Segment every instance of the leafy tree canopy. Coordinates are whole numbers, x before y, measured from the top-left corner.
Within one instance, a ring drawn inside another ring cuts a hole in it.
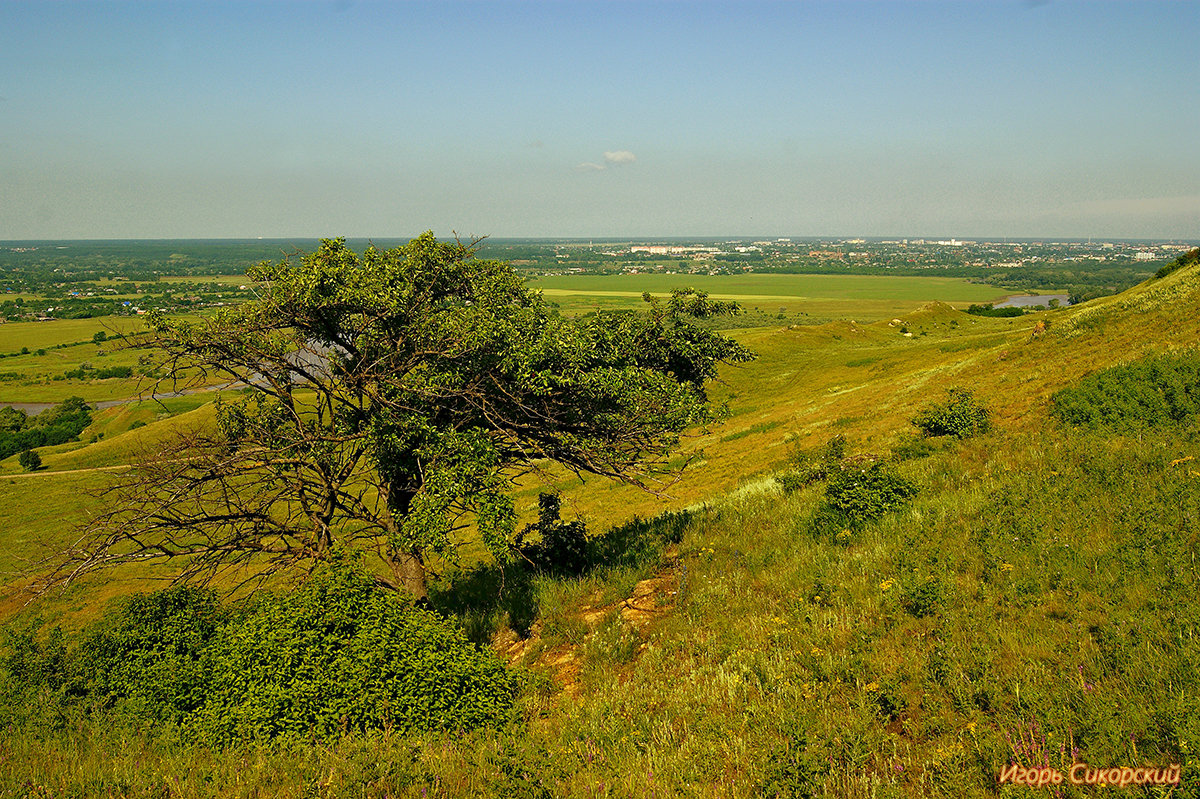
[[[646,485],[686,428],[711,419],[705,388],[722,362],[744,362],[753,356],[738,343],[695,324],[698,318],[737,312],[736,304],[710,301],[702,292],[678,291],[665,301],[646,296],[647,310],[565,318],[550,310],[507,264],[474,257],[473,247],[425,234],[396,249],[352,252],[342,239],[325,240],[314,254],[256,266],[247,275],[263,286],[257,299],[198,322],[151,318],[150,343],[169,355],[165,368],[174,381],[221,378],[251,387],[234,400],[226,393],[218,404],[216,431],[195,431],[150,457],[118,486],[119,509],[97,521],[89,544],[73,553],[60,577],[130,559],[183,558],[191,571],[253,565],[252,573],[328,559],[335,542],[377,553],[389,567],[388,583],[424,597],[426,558],[451,549],[454,531],[472,521],[492,553],[505,558],[516,520],[508,489],[517,474],[551,460],[573,469]]]

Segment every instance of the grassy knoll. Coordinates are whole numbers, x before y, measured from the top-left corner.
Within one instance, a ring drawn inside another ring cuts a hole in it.
[[[1106,367],[1165,351],[1185,351],[1200,339],[1200,272],[1191,266],[1112,298],[1015,319],[976,319],[942,303],[913,304],[898,320],[738,330],[760,359],[724,373],[712,396],[729,405],[730,419],[686,440],[692,462],[663,498],[600,482],[553,478],[565,490],[563,518],[589,522],[589,567],[576,575],[489,566],[466,556],[445,570],[433,593],[434,605],[528,674],[520,721],[500,728],[459,734],[374,732],[319,743],[257,744],[221,751],[195,747],[188,731],[136,716],[90,715],[78,705],[12,704],[0,741],[0,795],[537,797],[992,796],[1021,793],[996,783],[1004,766],[1183,766],[1179,788],[1131,795],[1199,796],[1200,700],[1194,681],[1200,663],[1196,520],[1200,510],[1200,428],[1193,419],[1131,435],[1065,426],[1051,418],[1051,395]],[[816,449],[838,434],[846,437],[847,469],[880,459],[917,492],[900,507],[860,524],[828,525],[829,487],[822,479],[787,494],[773,478],[795,448]],[[910,418],[958,384],[991,409],[992,430],[967,439],[917,439]],[[103,441],[46,456],[51,468],[119,462],[133,442],[205,411],[121,433],[133,418],[97,417],[110,431]],[[67,504],[74,477],[0,478],[0,508],[38,503],[34,481],[46,479],[49,503]],[[133,587],[126,574],[75,591],[51,615],[90,605]],[[22,541],[55,534],[51,514],[22,509]],[[1097,788],[1064,785],[1053,796],[1096,796]],[[530,507],[540,485],[529,484],[523,498]]]

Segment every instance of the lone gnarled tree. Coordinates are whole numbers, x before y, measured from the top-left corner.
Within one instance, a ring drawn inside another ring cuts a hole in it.
[[[503,558],[516,521],[509,493],[514,476],[549,460],[583,472],[639,483],[661,466],[683,430],[710,418],[705,388],[720,362],[747,361],[752,355],[734,341],[696,325],[695,318],[737,311],[695,292],[676,292],[666,301],[652,300],[644,312],[610,312],[568,319],[556,313],[505,263],[476,258],[472,246],[437,240],[427,233],[396,249],[352,252],[342,239],[325,240],[312,255],[259,265],[247,273],[260,286],[258,298],[199,322],[152,318],[147,343],[167,354],[166,373],[174,380],[222,380],[251,387],[240,393],[226,392],[216,405],[216,425],[182,434],[147,456],[115,484],[109,512],[98,518],[55,575],[59,583],[110,564],[178,559],[184,576],[210,576],[228,567],[260,574],[328,559],[337,546],[373,552],[387,565],[382,581],[424,597],[428,556],[451,548],[454,530],[472,522],[491,551]]]

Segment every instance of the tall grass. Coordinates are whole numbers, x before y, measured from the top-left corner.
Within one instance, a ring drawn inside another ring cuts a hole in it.
[[[350,737],[326,746],[211,752],[172,739],[170,731],[126,732],[120,747],[96,721],[67,720],[56,729],[17,729],[4,736],[3,777],[16,786],[27,780],[58,796],[80,784],[115,795],[448,796],[784,796],[995,795],[999,770],[1011,762],[1067,768],[1076,760],[1102,766],[1182,764],[1185,781],[1173,796],[1197,795],[1187,781],[1200,741],[1194,675],[1200,666],[1200,606],[1194,523],[1200,509],[1194,453],[1200,433],[1194,428],[1138,440],[1079,434],[1060,437],[986,435],[895,466],[922,490],[911,505],[866,526],[847,542],[811,536],[808,521],[823,499],[816,485],[785,497],[771,490],[747,491],[681,520],[676,516],[613,535],[611,559],[582,577],[537,576],[523,594],[536,609],[530,626],[548,641],[542,652],[569,653],[581,664],[571,690],[557,689],[553,658],[527,657],[529,667],[548,676],[530,681],[522,724],[468,736]],[[624,620],[619,599],[649,575],[666,581],[665,610],[643,623]],[[444,603],[457,596],[464,614],[488,592],[462,581],[445,587]],[[511,618],[494,605],[486,635],[503,633]],[[604,611],[589,622],[583,605]]]

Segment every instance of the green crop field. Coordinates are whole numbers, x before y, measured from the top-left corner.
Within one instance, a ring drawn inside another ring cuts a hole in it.
[[[744,307],[764,312],[805,313],[819,319],[852,318],[858,320],[885,319],[911,310],[924,302],[939,301],[958,306],[999,300],[1004,294],[995,288],[958,278],[933,277],[764,274],[718,276],[682,274],[633,274],[606,276],[582,275],[540,277],[529,284],[568,314],[600,309],[635,308],[642,304],[643,292],[664,296],[677,288],[692,288],[707,292],[714,299],[735,300]]]
[[[103,317],[96,319],[76,319],[41,322],[11,322],[0,324],[0,353],[18,352],[24,347],[34,350],[57,345],[91,341],[96,333],[103,332],[107,334],[132,332],[143,328],[142,319],[123,317]]]

